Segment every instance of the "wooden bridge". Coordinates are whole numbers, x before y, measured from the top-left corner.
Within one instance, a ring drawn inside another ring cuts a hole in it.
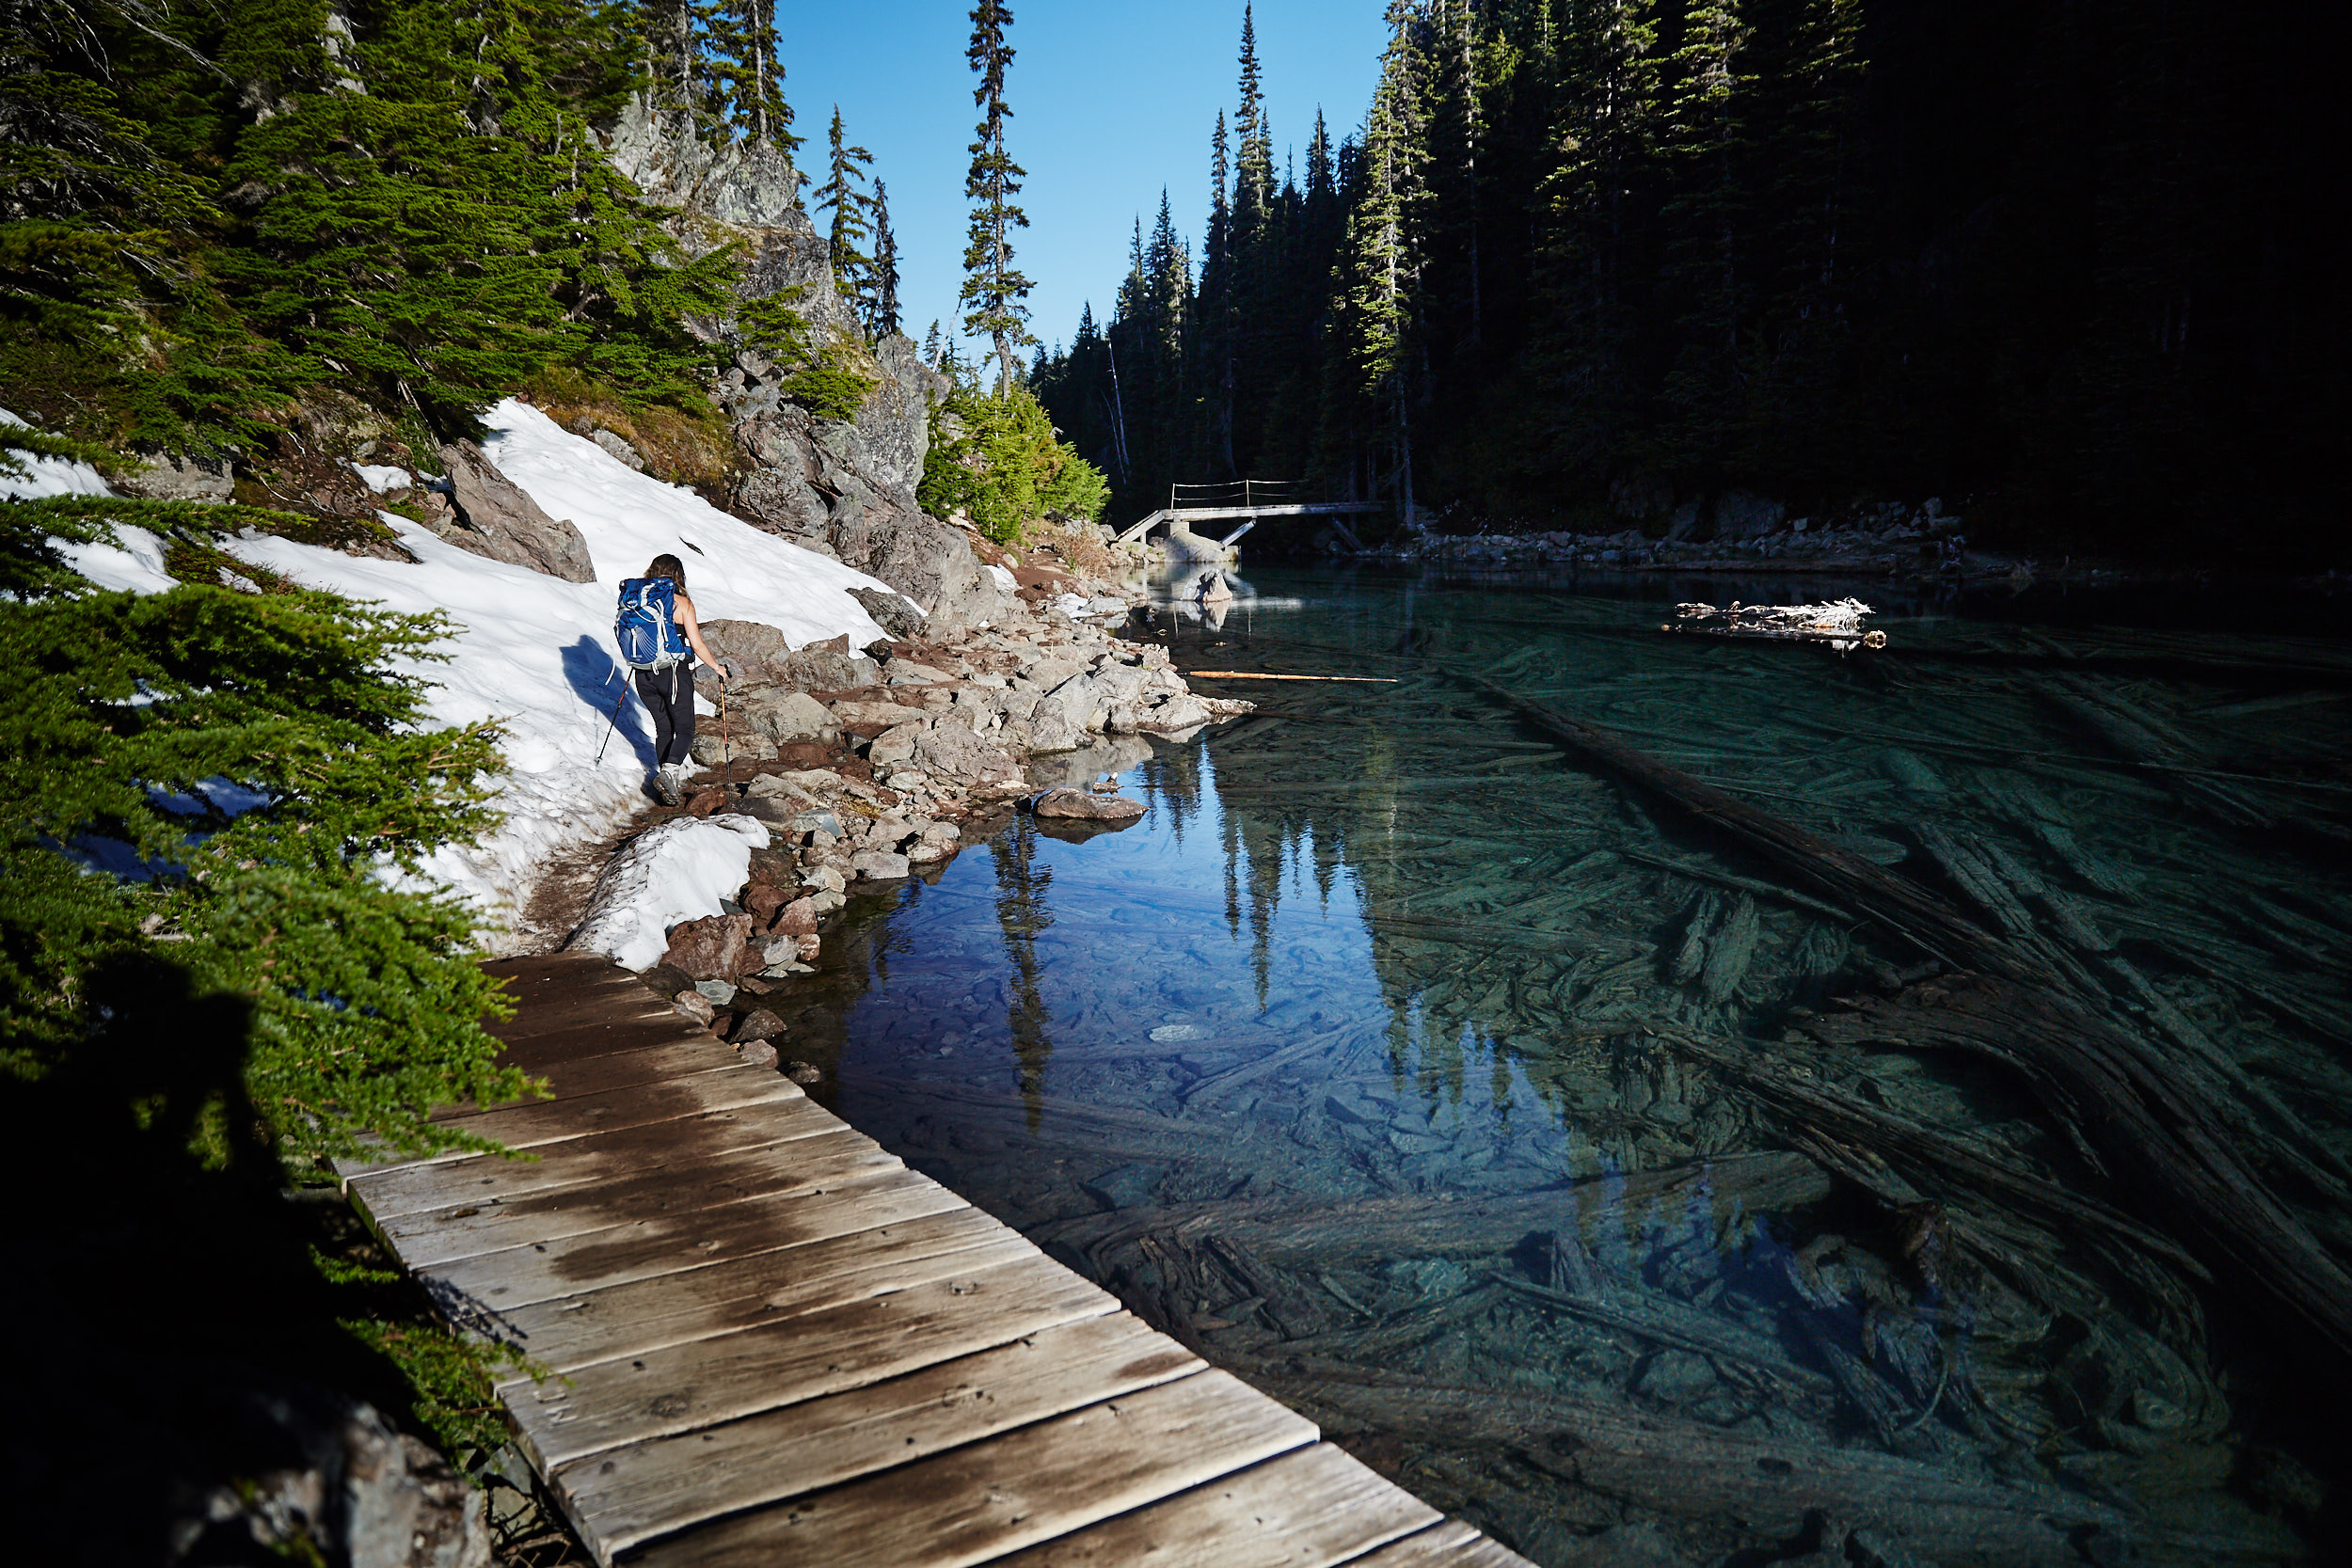
[[[1232,1568],[1532,1568],[1525,1560],[1385,1481],[1320,1436],[1311,1422],[1120,1309],[1118,1301],[835,1118],[772,1069],[749,1066],[604,959],[562,955],[491,965],[515,980],[516,1017],[499,1030],[511,1061],[548,1081],[549,1100],[450,1109],[437,1118],[536,1158],[449,1155],[344,1165],[353,1201],[460,1327],[519,1346],[543,1379],[510,1372],[499,1390],[527,1455],[598,1563],[653,1567],[1105,1568],[1130,1564]]]
[[[1122,544],[1145,538],[1157,526],[1186,527],[1197,521],[1242,518],[1242,525],[1218,542],[1231,546],[1264,518],[1295,516],[1326,516],[1352,547],[1362,549],[1360,542],[1340,518],[1390,510],[1386,503],[1367,501],[1298,501],[1281,493],[1293,487],[1292,482],[1244,481],[1223,485],[1171,485],[1170,502],[1117,534],[1114,543]],[[1195,496],[1188,501],[1183,498],[1185,491],[1217,493]]]

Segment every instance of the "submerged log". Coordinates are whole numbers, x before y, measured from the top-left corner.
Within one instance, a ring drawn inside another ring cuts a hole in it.
[[[1242,1200],[1132,1208],[1050,1223],[1031,1232],[1032,1239],[1096,1260],[1155,1231],[1222,1236],[1268,1259],[1306,1259],[1323,1264],[1339,1258],[1488,1257],[1507,1252],[1530,1234],[1572,1231],[1588,1241],[1610,1223],[1637,1232],[1654,1220],[1687,1226],[1704,1215],[1711,1226],[1724,1227],[1743,1214],[1784,1211],[1820,1201],[1832,1191],[1828,1176],[1801,1153],[1769,1151],[1597,1178],[1565,1187],[1499,1196],[1450,1199],[1438,1194],[1377,1198]]]
[[[1802,828],[1648,756],[1608,731],[1532,702],[1482,676],[1456,672],[1456,679],[1497,699],[1578,752],[1765,857],[1832,903],[1844,903],[1954,968],[1979,972],[1970,986],[1951,990],[1939,1008],[1948,1024],[1915,1045],[1941,1043],[1987,1054],[2019,1071],[2049,1110],[2085,1136],[2141,1212],[2185,1240],[2215,1274],[2260,1293],[2327,1346],[2332,1376],[2352,1383],[2352,1275],[2269,1190],[2232,1134],[2271,1108],[2221,1103],[2135,1033],[2120,1028],[2034,952],[1994,936],[1929,889],[1830,844]]]
[[[1516,1388],[1460,1385],[1281,1354],[1262,1357],[1228,1356],[1228,1364],[1320,1422],[1327,1435],[1343,1440],[1358,1432],[1409,1430],[1422,1441],[1501,1446],[1568,1481],[1658,1513],[1717,1524],[1735,1519],[1765,1540],[1796,1534],[1815,1510],[1865,1528],[1930,1561],[2076,1568],[2087,1559],[2122,1560],[2130,1542],[2149,1536],[2122,1510],[2054,1486],[2007,1483],[1957,1472],[1952,1466],[1848,1447],[1641,1412],[1624,1403]]]

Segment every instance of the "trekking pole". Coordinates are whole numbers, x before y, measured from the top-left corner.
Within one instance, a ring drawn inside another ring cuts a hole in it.
[[[612,711],[607,735],[601,739],[596,756],[596,766],[600,767],[601,759],[612,735],[617,732],[617,716],[628,696],[628,683],[624,679]]]
[[[720,709],[723,753],[723,788],[732,790],[730,734],[726,702],[728,680],[723,673],[721,678]]]

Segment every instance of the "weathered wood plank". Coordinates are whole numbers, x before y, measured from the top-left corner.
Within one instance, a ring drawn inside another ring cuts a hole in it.
[[[804,1098],[694,1116],[545,1145],[522,1158],[480,1154],[365,1172],[350,1177],[347,1186],[376,1223],[426,1209],[499,1199],[590,1181],[612,1180],[635,1172],[831,1133],[844,1127],[837,1118]]]
[[[1116,1299],[1041,1255],[796,1317],[778,1323],[575,1369],[564,1380],[512,1386],[511,1401],[527,1447],[543,1465],[559,1466],[592,1454],[839,1392],[985,1350],[1061,1323],[1118,1311]]]
[[[729,1333],[1039,1255],[1029,1242],[979,1210],[955,1208],[811,1243],[520,1307],[501,1314],[503,1331],[536,1362],[561,1374],[589,1364]],[[529,1381],[516,1373],[508,1382]]]
[[[620,982],[518,1012],[516,1017],[491,1024],[489,1031],[514,1052],[549,1055],[559,1048],[550,1043],[607,1025],[618,1033],[636,1028],[659,1026],[696,1027],[691,1022],[630,976]],[[593,1044],[593,1036],[578,1043]]]
[[[1329,1443],[1317,1443],[1141,1509],[997,1560],[998,1568],[1327,1568],[1439,1523],[1441,1515]]]
[[[433,1119],[439,1121],[508,1106],[557,1101],[741,1066],[741,1059],[732,1048],[716,1040],[707,1031],[663,1026],[600,1031],[583,1045],[595,1048],[576,1055],[534,1060],[531,1054],[509,1050],[501,1053],[501,1061],[537,1076],[548,1093],[484,1105],[469,1101],[437,1109]],[[559,1041],[578,1037],[567,1033],[550,1037]]]
[[[1200,1357],[1121,1311],[1049,1328],[1005,1345],[877,1384],[675,1436],[619,1448],[560,1469],[551,1478],[570,1513],[616,1556],[691,1525],[834,1485],[1206,1369]]]
[[[1214,1369],[817,1494],[734,1517],[653,1544],[631,1561],[648,1568],[774,1568],[778,1564],[890,1564],[894,1568],[955,1568],[984,1562],[1197,1486],[1316,1440],[1313,1424]]]
[[[441,1122],[450,1129],[492,1139],[511,1148],[530,1148],[591,1133],[670,1120],[705,1112],[803,1098],[801,1088],[771,1069],[737,1063],[716,1070],[653,1084],[633,1085],[569,1099],[533,1102],[449,1117]]]
[[[767,1196],[714,1212],[664,1215],[583,1235],[479,1255],[421,1271],[441,1297],[496,1316],[507,1308],[809,1242],[963,1206],[963,1200],[927,1179],[904,1169],[882,1172],[818,1191]]]
[[[604,1180],[578,1182],[505,1200],[475,1198],[383,1222],[380,1228],[412,1268],[427,1268],[486,1253],[603,1231],[646,1219],[706,1212],[759,1197],[818,1190],[903,1167],[902,1162],[862,1134],[841,1128],[811,1137],[707,1159],[673,1163]]]
[[[1458,1520],[1448,1519],[1431,1528],[1415,1533],[1351,1560],[1346,1568],[1533,1568],[1527,1560]]]

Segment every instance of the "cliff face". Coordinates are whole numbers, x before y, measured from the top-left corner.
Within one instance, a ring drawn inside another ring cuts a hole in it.
[[[675,117],[657,114],[641,96],[602,137],[616,168],[650,200],[678,210],[668,227],[695,255],[734,244],[746,259],[739,296],[747,302],[790,292],[814,341],[839,344],[876,382],[852,420],[823,420],[786,398],[786,368],[742,343],[732,322],[704,323],[706,336],[731,355],[718,392],[747,466],[727,499],[744,520],[870,573],[913,598],[941,628],[989,623],[1006,612],[1007,602],[960,531],[923,515],[915,497],[929,446],[929,411],[946,391],[946,380],[927,367],[902,334],[869,346],[849,304],[834,288],[825,242],[797,201],[798,175],[772,147],[710,147]]]

